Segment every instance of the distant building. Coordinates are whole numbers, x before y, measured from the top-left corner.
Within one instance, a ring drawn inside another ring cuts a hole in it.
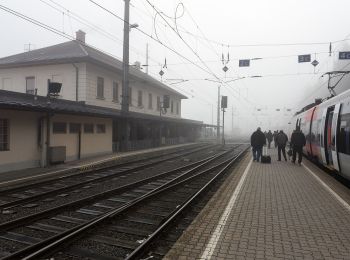
[[[7,57],[0,59],[0,172],[31,167],[42,166],[61,160],[68,161],[82,158],[111,153],[119,150],[120,145],[124,138],[120,133],[120,125],[125,115],[121,115],[122,75],[122,62],[85,44],[85,32],[77,31],[77,41],[72,41]],[[173,144],[194,141],[199,134],[202,122],[185,119],[181,119],[181,101],[185,96],[146,74],[141,71],[139,67],[134,68],[130,66],[130,85],[128,124],[128,150],[145,148],[168,144]],[[57,98],[48,98],[48,81],[63,83],[61,91]],[[169,97],[169,107],[165,113],[160,113],[160,107],[165,95]]]

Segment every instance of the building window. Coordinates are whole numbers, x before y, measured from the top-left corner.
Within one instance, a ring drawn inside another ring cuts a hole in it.
[[[97,98],[102,99],[104,99],[104,78],[100,77],[98,77],[97,80]]]
[[[29,77],[26,77],[26,93],[29,94],[34,94],[35,88],[35,77],[33,76]]]
[[[127,89],[129,90],[128,93],[128,98],[129,106],[132,106],[132,88],[130,87]]]
[[[179,102],[177,102],[176,105],[176,113],[178,116],[179,112]]]
[[[173,111],[174,105],[172,100],[171,103],[171,113],[173,113],[174,109]]]
[[[84,133],[94,133],[94,124],[87,123],[85,124],[84,125]]]
[[[117,82],[113,82],[113,87],[112,91],[113,95],[113,100],[114,102],[118,102],[119,98],[119,87]]]
[[[106,129],[105,124],[97,124],[96,127],[97,133],[105,133],[106,131]]]
[[[7,90],[11,90],[12,88],[12,79],[10,78],[3,78],[2,81],[2,89]]]
[[[138,107],[142,107],[143,105],[143,94],[141,90],[139,90],[138,93]]]
[[[161,97],[157,96],[157,111],[160,111],[160,98]]]
[[[79,133],[81,130],[81,124],[77,123],[70,123],[69,126],[69,132],[72,133]]]
[[[0,119],[0,151],[8,151],[9,149],[9,120],[7,119]]]
[[[151,109],[153,108],[153,98],[151,93],[149,93],[148,102],[148,108]]]
[[[54,122],[53,125],[53,133],[56,134],[63,134],[67,133],[67,124],[62,122]]]

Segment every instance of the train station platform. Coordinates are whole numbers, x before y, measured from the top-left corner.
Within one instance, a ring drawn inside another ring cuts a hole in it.
[[[350,259],[350,190],[308,161],[304,159],[301,166],[289,162],[277,161],[276,149],[271,149],[272,164],[263,164],[252,161],[252,157],[250,153],[237,165],[230,176],[170,250],[164,259],[288,259]]]
[[[57,176],[70,174],[78,171],[82,171],[88,169],[96,167],[101,167],[112,162],[123,162],[136,156],[140,155],[157,153],[163,151],[179,148],[179,147],[192,145],[195,143],[188,143],[186,144],[172,145],[134,151],[117,153],[83,159],[64,163],[43,168],[42,167],[26,169],[0,173],[0,190],[13,186],[19,185],[23,183],[26,183],[44,180],[52,178],[57,178]]]

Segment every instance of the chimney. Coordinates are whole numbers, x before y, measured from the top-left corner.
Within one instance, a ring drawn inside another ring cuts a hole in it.
[[[85,37],[86,33],[84,31],[80,30],[79,29],[76,33],[76,40],[81,42],[84,43],[85,43]]]
[[[140,70],[141,70],[141,63],[139,61],[135,61],[133,66],[137,69]]]

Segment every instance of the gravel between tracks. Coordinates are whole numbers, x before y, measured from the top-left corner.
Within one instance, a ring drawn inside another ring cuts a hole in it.
[[[31,208],[23,208],[22,206],[18,206],[10,209],[16,213],[12,214],[0,214],[0,223],[26,216],[70,202],[79,199],[93,195],[110,189],[117,188],[135,181],[145,178],[150,177],[169,170],[189,164],[197,160],[202,159],[211,155],[214,153],[219,151],[219,149],[214,150],[211,149],[204,151],[162,163],[162,164],[147,168],[141,171],[136,171],[127,175],[123,174],[126,177],[120,177],[113,180],[108,180],[103,182],[99,182],[95,184],[91,183],[85,188],[79,188],[80,192],[68,191],[63,194],[69,194],[66,196],[55,196],[53,201],[46,202],[48,201],[29,202],[32,203],[38,204],[38,206]]]

